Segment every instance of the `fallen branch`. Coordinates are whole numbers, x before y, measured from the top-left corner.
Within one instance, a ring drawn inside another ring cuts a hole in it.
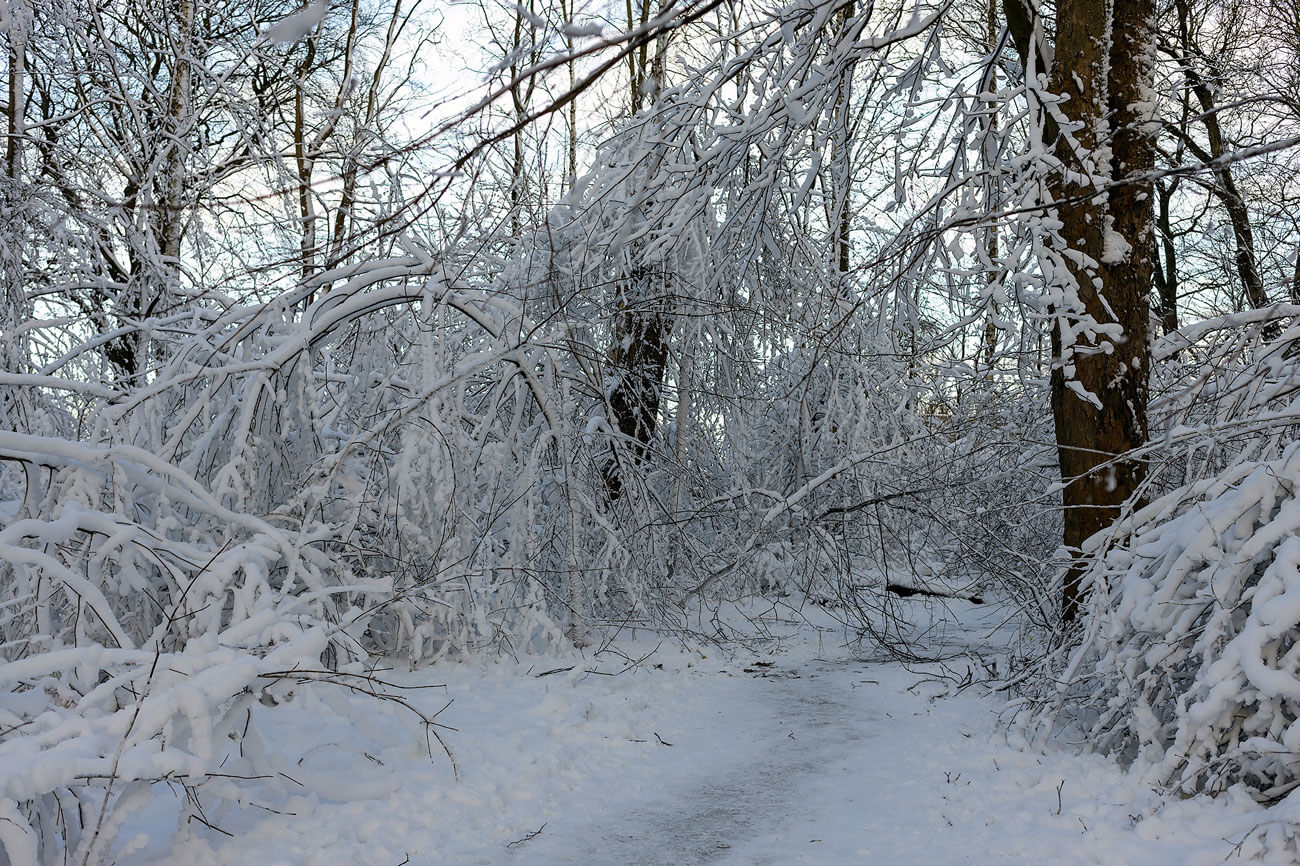
[[[905,598],[917,595],[932,597],[964,600],[976,604],[983,604],[984,602],[981,596],[975,595],[970,596],[959,594],[889,582],[885,585],[887,591],[900,597]]]

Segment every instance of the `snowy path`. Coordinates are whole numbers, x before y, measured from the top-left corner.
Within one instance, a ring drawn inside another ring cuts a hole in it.
[[[431,711],[455,698],[440,720],[458,729],[447,734],[461,773],[457,781],[442,755],[432,761],[407,720],[394,710],[360,702],[352,720],[338,718],[339,695],[317,688],[253,719],[251,728],[293,783],[241,788],[241,803],[212,803],[204,815],[217,831],[192,820],[177,823],[180,797],[162,790],[122,837],[147,841],[119,863],[198,866],[442,866],[446,864],[588,864],[592,866],[743,864],[1092,864],[1145,866],[1221,864],[1261,817],[1251,804],[1191,800],[1158,807],[1148,788],[1096,756],[1018,751],[1005,744],[994,724],[1001,701],[974,688],[943,697],[950,687],[895,665],[858,662],[825,629],[788,638],[782,650],[729,657],[714,652],[662,648],[645,663],[616,677],[584,673],[584,665],[617,671],[618,659],[552,663],[448,665],[409,674],[412,683],[446,682],[446,691],[417,693]]]
[[[751,687],[753,704],[719,712],[693,730],[694,743],[674,743],[673,748],[685,749],[689,756],[667,762],[660,779],[665,788],[647,801],[600,810],[577,821],[552,821],[545,837],[517,847],[516,862],[676,864],[691,863],[784,863],[803,856],[825,856],[825,849],[845,840],[829,838],[812,811],[825,776],[846,773],[853,757],[877,731],[878,715],[869,709],[869,689],[844,691],[845,676],[821,662],[794,674],[771,668]],[[854,790],[842,793],[846,805],[870,808],[870,794]],[[690,770],[705,765],[708,771]]]
[[[799,863],[931,866],[935,864],[1221,864],[1258,820],[1251,809],[1235,812],[1225,804],[1196,801],[1168,806],[1152,817],[1156,801],[1146,787],[1095,756],[1038,755],[1011,750],[992,729],[996,704],[972,694],[938,697],[947,687],[891,665],[812,657],[790,666],[791,659],[712,684],[716,703],[726,705],[677,729],[671,756],[664,749],[652,782],[637,793],[608,792],[609,800],[590,798],[550,819],[538,837],[513,845],[509,864],[726,864],[732,866]]]

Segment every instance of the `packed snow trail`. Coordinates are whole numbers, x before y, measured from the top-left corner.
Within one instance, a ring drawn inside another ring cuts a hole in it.
[[[872,681],[858,678],[860,670],[833,671],[824,661],[792,672],[774,666],[748,669],[766,681],[751,687],[760,700],[717,710],[670,746],[688,753],[682,758],[665,756],[664,789],[652,794],[648,800],[555,819],[537,839],[515,846],[517,862],[661,864],[710,863],[780,863],[825,856],[842,841],[848,827],[822,828],[810,808],[826,775],[843,776],[878,728],[879,717],[869,709]],[[869,792],[841,791],[846,806],[872,801]]]
[[[241,784],[223,801],[210,796],[200,820],[183,812],[184,792],[157,785],[153,800],[120,835],[118,863],[199,866],[452,866],[458,864],[637,866],[708,864],[1067,864],[1218,866],[1269,816],[1243,798],[1193,799],[1161,806],[1147,785],[1103,759],[1054,745],[1040,752],[1009,747],[995,722],[1004,698],[896,664],[857,660],[829,619],[817,626],[774,620],[767,625],[784,639],[724,653],[706,645],[688,650],[640,635],[595,658],[441,665],[400,675],[414,686],[445,682],[446,688],[411,693],[429,713],[454,700],[440,716],[460,776],[399,710],[319,685],[308,686],[286,703],[254,712],[246,741],[279,762],[276,777]],[[948,668],[960,678],[977,663],[952,660]],[[917,605],[917,616],[947,614]]]

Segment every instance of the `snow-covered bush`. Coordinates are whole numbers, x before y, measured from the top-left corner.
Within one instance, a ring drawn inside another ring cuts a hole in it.
[[[1265,799],[1281,796],[1300,783],[1300,558],[1300,444],[1292,444],[1277,460],[1240,465],[1220,476],[1171,493],[1134,513],[1119,530],[1125,537],[1105,551],[1089,576],[1091,603],[1082,652],[1077,651],[1064,677],[1074,684],[1070,700],[1084,702],[1087,710],[1079,715],[1093,746],[1143,763],[1159,781],[1186,793],[1221,790],[1241,782]]]
[[[72,863],[125,854],[113,845],[116,831],[151,784],[162,781],[207,787],[231,740],[241,737],[237,716],[291,673],[356,676],[376,653],[416,660],[492,645],[563,640],[543,603],[560,570],[544,543],[569,514],[555,507],[559,424],[551,410],[557,394],[545,354],[520,345],[508,327],[519,307],[451,284],[427,258],[408,256],[341,268],[293,296],[222,311],[199,308],[169,324],[176,337],[152,380],[132,393],[101,399],[83,431],[0,432],[0,677],[7,698],[0,707],[0,761],[5,766],[0,841],[14,863],[66,853]],[[288,313],[310,293],[304,312]]]
[[[1276,800],[1300,786],[1300,463],[1300,444],[1294,440],[1300,415],[1300,375],[1291,346],[1300,333],[1294,326],[1271,344],[1257,341],[1271,311],[1259,311],[1191,327],[1164,346],[1186,353],[1192,383],[1164,398],[1165,437],[1145,451],[1153,471],[1148,490],[1167,490],[1089,541],[1085,579],[1088,601],[1080,628],[1029,673],[1029,695],[1020,703],[1022,723],[1038,735],[1054,731],[1079,734],[1087,745],[1133,763],[1156,783],[1178,793],[1219,792],[1239,784],[1261,800]]]
[[[119,443],[92,445],[16,433],[0,433],[0,458],[23,467],[27,484],[0,531],[0,681],[7,696],[0,708],[0,762],[5,767],[0,839],[11,863],[49,861],[62,846],[72,862],[90,862],[109,848],[120,824],[156,780],[170,779],[195,786],[214,770],[243,706],[277,681],[267,676],[319,662],[334,633],[320,605],[329,595],[329,562],[310,539],[225,507],[193,479],[148,451]]]

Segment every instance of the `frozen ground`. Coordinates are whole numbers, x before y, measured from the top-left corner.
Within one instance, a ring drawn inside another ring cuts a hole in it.
[[[891,663],[856,660],[833,621],[816,611],[804,621],[789,610],[772,609],[764,624],[783,638],[728,652],[703,644],[693,650],[640,633],[588,658],[446,665],[400,674],[406,685],[446,685],[407,694],[430,713],[452,701],[439,717],[460,777],[436,744],[431,760],[420,728],[395,705],[376,707],[323,684],[302,688],[290,700],[250,717],[246,749],[262,744],[284,776],[242,788],[245,803],[209,806],[202,822],[177,822],[180,793],[162,789],[124,832],[121,862],[136,864],[339,864],[785,864],[1216,864],[1235,861],[1237,844],[1269,816],[1244,800],[1190,800],[1160,807],[1149,789],[1105,762],[1056,745],[1044,753],[1016,750],[995,729],[1001,698]],[[997,618],[996,608],[966,611],[972,634]],[[923,604],[912,604],[913,620],[937,613]],[[962,675],[968,662],[953,660],[949,666]]]

